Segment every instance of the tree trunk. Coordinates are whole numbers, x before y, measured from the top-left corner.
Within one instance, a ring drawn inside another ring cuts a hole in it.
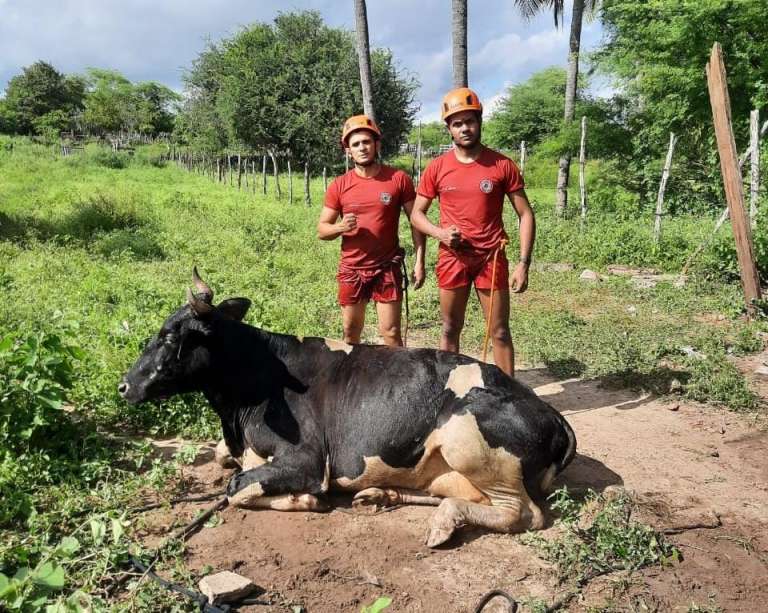
[[[586,151],[585,152],[586,136],[586,116],[583,116],[581,122],[581,135],[580,144],[579,167],[579,178],[581,215],[582,223],[586,222],[587,208],[587,199],[585,177]]]
[[[452,48],[453,70],[453,88],[468,87],[467,33],[467,0],[452,0]]]
[[[376,118],[373,103],[373,88],[371,66],[366,4],[365,0],[354,0],[356,34],[357,50],[364,112],[369,118],[375,122]]]
[[[573,121],[578,81],[580,41],[585,0],[574,0],[573,4],[569,44],[569,58],[566,85],[564,115],[564,121],[566,125]],[[569,175],[571,158],[570,153],[566,153],[560,158],[557,185],[557,191],[556,212],[558,216],[564,216],[567,207]]]

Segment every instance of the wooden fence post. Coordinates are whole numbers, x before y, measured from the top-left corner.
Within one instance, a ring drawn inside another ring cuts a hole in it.
[[[345,171],[349,171],[349,155],[348,155],[345,150],[344,154],[345,166]]]
[[[275,185],[276,195],[277,199],[280,200],[282,195],[279,180],[279,171],[276,156],[273,150],[270,150],[269,153],[271,160],[273,169],[273,173]]]
[[[245,191],[248,191],[249,184],[248,163],[248,156],[246,156],[244,160],[243,167],[244,181],[244,185]]]
[[[586,157],[585,150],[587,117],[583,115],[581,122],[581,137],[580,144],[579,167],[580,204],[581,206],[581,217],[582,223],[586,221],[587,209],[587,199],[585,177],[585,171]]]
[[[420,182],[421,175],[422,155],[422,142],[421,131],[422,125],[419,121],[418,128],[417,153],[416,183],[417,186]]]
[[[327,169],[325,165],[323,168],[323,173],[322,175],[324,187],[324,191],[327,191],[328,184],[327,179]]]
[[[758,204],[760,180],[760,171],[759,167],[760,157],[760,141],[759,118],[759,110],[755,109],[750,112],[750,144],[751,154],[750,177],[750,218],[752,228],[755,228],[758,211]]]
[[[526,158],[526,141],[522,140],[520,144],[520,172],[524,177]]]
[[[233,185],[232,172],[231,157],[232,159],[231,153],[228,152],[227,155],[228,180],[229,185],[231,186]]]
[[[739,167],[736,147],[731,122],[731,113],[726,74],[720,43],[713,44],[710,59],[706,66],[706,70],[710,100],[726,196],[729,208],[747,311],[749,316],[754,316],[756,311],[755,301],[759,300],[761,296],[759,277],[755,263],[750,227],[745,214],[742,176]]]
[[[305,161],[304,168],[304,181],[305,203],[307,206],[311,206],[310,184],[309,169],[309,163]]]
[[[262,155],[262,191],[263,195],[267,195],[267,180],[266,175],[267,159],[266,155]]]
[[[238,191],[242,190],[241,189],[242,183],[242,174],[241,155],[242,154],[238,153],[237,158],[237,181]]]
[[[293,192],[292,171],[290,159],[287,161],[288,183],[288,192],[289,204],[292,204],[293,200]]]
[[[252,175],[252,193],[254,194],[256,193],[257,185],[257,178],[256,159],[254,158],[251,163]]]
[[[665,162],[660,183],[657,199],[655,215],[654,234],[654,241],[658,243],[660,239],[663,210],[664,195],[667,182],[670,172],[674,148],[678,137],[672,132],[670,132],[670,140]]]

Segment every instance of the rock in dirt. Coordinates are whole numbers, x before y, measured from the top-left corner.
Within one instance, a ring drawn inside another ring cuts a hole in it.
[[[764,364],[762,364],[754,370],[754,373],[758,375],[768,376],[768,366]]]
[[[230,571],[225,571],[204,577],[199,583],[199,589],[208,599],[209,603],[216,605],[224,603],[233,602],[248,596],[256,587],[254,583],[248,579]]]
[[[566,272],[573,271],[575,268],[574,264],[566,263],[544,263],[534,262],[532,265],[533,270],[540,272]]]
[[[667,406],[668,410],[671,411],[675,412],[679,410],[680,405],[678,403],[674,403]]]
[[[586,268],[580,275],[579,279],[586,281],[601,281],[600,276],[595,272]]]

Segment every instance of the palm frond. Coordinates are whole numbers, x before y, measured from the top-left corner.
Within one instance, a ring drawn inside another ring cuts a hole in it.
[[[513,0],[514,5],[517,7],[521,14],[525,19],[530,20],[538,14],[545,11],[552,10],[554,19],[555,27],[561,26],[565,0]],[[599,2],[599,0],[586,0],[589,2]]]

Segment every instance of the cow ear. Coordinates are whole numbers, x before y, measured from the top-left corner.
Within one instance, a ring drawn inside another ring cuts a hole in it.
[[[224,300],[215,308],[224,316],[235,321],[241,321],[246,314],[251,304],[250,300],[246,298],[232,298]]]

